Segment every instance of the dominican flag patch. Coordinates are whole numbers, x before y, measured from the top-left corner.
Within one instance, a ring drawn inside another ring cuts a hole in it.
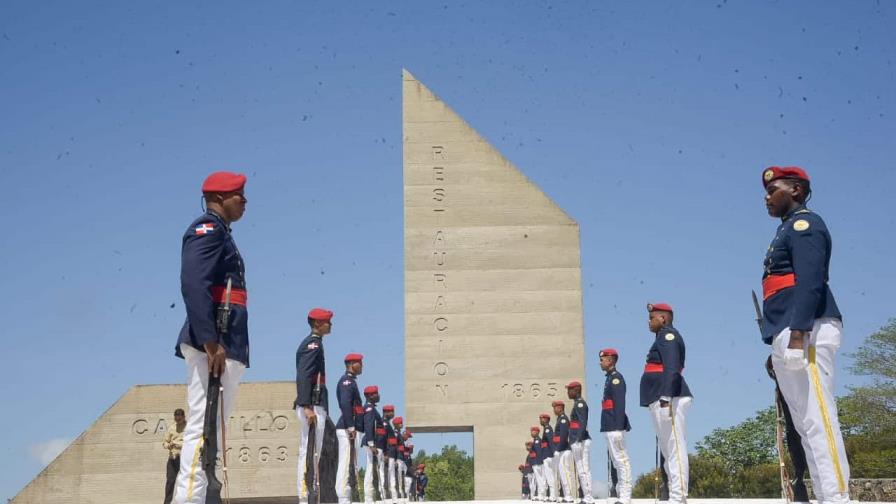
[[[195,228],[195,235],[203,235],[208,234],[214,231],[214,223],[205,223],[200,225]]]

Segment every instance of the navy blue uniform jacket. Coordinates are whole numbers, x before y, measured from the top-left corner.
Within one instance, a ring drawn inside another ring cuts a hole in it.
[[[227,280],[231,278],[231,289],[246,290],[244,263],[228,227],[218,215],[210,211],[192,222],[182,237],[181,280],[181,290],[187,314],[185,322],[179,334],[174,353],[181,358],[180,345],[185,343],[204,353],[204,343],[217,342],[223,345],[228,357],[249,366],[248,312],[245,304],[237,304],[232,301],[227,334],[222,340],[217,332],[216,321],[218,304],[213,296],[213,287],[219,292],[226,287]]]
[[[606,374],[606,378],[602,402],[601,421],[600,432],[618,431],[629,431],[631,428],[626,412],[625,404],[626,396],[626,384],[623,376],[615,368]]]
[[[383,421],[385,429],[386,448],[385,446],[386,454],[389,458],[397,458],[398,439],[390,420],[384,419]]]
[[[553,453],[549,454],[547,448],[543,446],[540,438],[533,438],[533,450],[536,454],[536,458],[532,464],[535,465],[542,465],[545,459],[551,457]]]
[[[589,413],[588,406],[584,399],[580,398],[574,401],[573,408],[570,417],[569,443],[572,444],[580,441],[584,441],[590,439],[590,435],[587,430]]]
[[[640,387],[640,405],[645,407],[658,400],[661,396],[674,397],[691,397],[691,393],[682,374],[685,366],[685,345],[681,336],[673,326],[668,325],[662,327],[656,334],[656,338],[647,355],[645,371],[641,378]],[[662,365],[662,372],[650,372],[651,365]]]
[[[542,426],[543,432],[541,445],[543,450],[546,450],[546,455],[542,458],[551,458],[556,450],[555,449],[553,441],[553,430],[552,425],[548,424]]]
[[[337,400],[341,414],[336,426],[337,429],[348,429],[353,426],[359,432],[364,432],[364,424],[363,420],[364,410],[356,381],[356,377],[351,373],[347,371],[340,379],[337,389]]]
[[[796,285],[779,291],[763,301],[762,339],[767,345],[784,329],[811,331],[815,319],[829,317],[843,320],[828,284],[832,242],[830,234],[822,218],[803,206],[784,216],[770,245],[765,258],[763,280],[772,275],[796,274]]]
[[[369,402],[364,406],[363,423],[364,427],[363,429],[364,435],[361,442],[368,446],[373,446],[379,449],[385,448],[385,430],[382,426],[383,420],[374,403]]]
[[[312,405],[312,394],[316,385],[320,380],[320,399],[317,405],[322,406],[329,415],[328,404],[328,393],[326,388],[324,351],[321,337],[312,333],[301,342],[296,353],[296,375],[297,397],[294,405],[305,407]]]
[[[569,439],[569,419],[565,413],[559,416],[555,425],[553,439],[555,452],[561,452],[570,450]]]

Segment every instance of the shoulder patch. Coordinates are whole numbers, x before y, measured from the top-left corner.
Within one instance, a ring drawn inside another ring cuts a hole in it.
[[[564,418],[565,419],[561,419],[560,422],[562,423],[566,423],[566,419]]]
[[[369,406],[368,406],[365,411],[369,411],[368,412],[373,410],[373,408]]]
[[[347,379],[348,380],[343,381],[342,384],[348,386],[352,384],[352,381]]]
[[[214,223],[204,223],[195,227],[194,231],[196,235],[202,235],[211,234],[215,229]]]
[[[672,333],[668,333],[664,336],[667,341],[671,341],[675,340],[675,335]]]
[[[580,408],[586,407],[585,406],[584,402],[579,402],[578,405],[579,409]]]
[[[316,342],[313,341],[307,345],[307,348],[313,350],[318,348],[321,346]]]
[[[793,229],[796,231],[804,231],[808,229],[809,229],[810,225],[808,221],[804,219],[800,219],[796,221],[795,221],[793,225]]]
[[[613,384],[616,385],[620,384],[620,380],[618,378],[614,378],[612,381]]]

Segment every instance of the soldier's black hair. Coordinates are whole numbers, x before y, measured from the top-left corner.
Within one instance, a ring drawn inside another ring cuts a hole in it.
[[[796,200],[800,202],[798,203],[804,204],[808,202],[811,198],[812,193],[810,181],[802,179],[792,178],[782,178],[787,183],[792,187],[800,187],[804,196],[803,200]]]
[[[178,409],[174,410],[174,414],[175,416],[179,415],[184,416],[185,414],[184,410],[181,408],[176,408]]]

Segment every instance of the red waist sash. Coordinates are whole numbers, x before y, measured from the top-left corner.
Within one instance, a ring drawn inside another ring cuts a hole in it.
[[[796,278],[794,273],[788,273],[790,274],[776,275],[770,275],[763,279],[763,299],[765,300],[782,290],[796,285]]]
[[[246,290],[232,288],[230,295],[230,303],[243,306],[246,306],[247,302],[247,294]],[[223,304],[226,300],[226,286],[212,286],[211,289],[213,301],[216,303]]]

